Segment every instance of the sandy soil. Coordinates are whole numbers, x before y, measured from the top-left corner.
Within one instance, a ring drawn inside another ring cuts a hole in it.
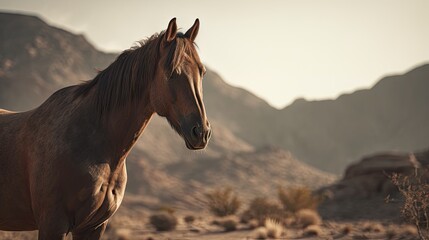
[[[280,239],[374,239],[410,240],[419,239],[416,227],[405,223],[401,217],[400,212],[401,201],[393,201],[386,203],[385,199],[381,197],[372,197],[374,198],[358,199],[360,198],[338,201],[325,202],[318,208],[323,221],[319,227],[321,232],[316,236],[305,236],[305,229],[297,227],[291,227],[285,228]],[[256,230],[248,224],[237,224],[237,230],[229,232],[225,232],[223,228],[212,224],[214,219],[208,212],[200,213],[196,213],[179,211],[174,214],[178,219],[178,226],[174,231],[164,232],[156,232],[152,226],[147,222],[151,212],[141,211],[125,207],[114,216],[111,220],[105,234],[102,239],[111,240],[140,240],[187,239],[191,240],[202,239],[212,240],[243,239],[256,239]],[[37,239],[37,231],[29,232],[4,232],[0,231],[0,239],[13,240],[18,239],[26,240]],[[185,215],[193,215],[197,219],[191,224],[185,223],[183,219]]]

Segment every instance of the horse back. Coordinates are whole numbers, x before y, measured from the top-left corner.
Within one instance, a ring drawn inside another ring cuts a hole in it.
[[[23,129],[27,118],[29,114],[28,112],[18,113],[0,109],[0,192],[5,194],[0,194],[0,229],[5,230],[31,230],[35,229],[35,222],[33,218],[30,199],[28,181],[26,173],[25,157],[26,153],[23,138]]]

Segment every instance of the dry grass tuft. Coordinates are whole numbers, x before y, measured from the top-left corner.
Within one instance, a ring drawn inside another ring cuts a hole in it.
[[[341,230],[341,234],[347,235],[351,233],[353,228],[352,227],[351,225],[346,225],[342,227]]]
[[[385,233],[386,239],[394,239],[394,238],[397,234],[396,230],[392,229],[388,229]]]
[[[195,220],[195,217],[191,215],[186,215],[188,216],[185,216],[183,220],[184,220],[184,222],[188,224],[192,224]]]
[[[295,213],[302,209],[309,209],[316,210],[321,201],[321,198],[313,195],[310,189],[303,187],[297,187],[288,189],[280,188],[278,190],[278,197],[285,211]]]
[[[231,188],[225,187],[227,188],[222,188],[216,189],[211,192],[205,194],[207,201],[206,203],[208,207],[210,212],[216,216],[223,217],[235,214],[239,209],[241,205],[241,202],[238,197],[233,192]]]
[[[255,232],[255,239],[266,239],[268,238],[267,229],[264,227],[260,227],[256,229]]]
[[[418,231],[416,227],[411,225],[407,225],[402,228],[402,234],[405,235],[409,235],[416,236],[418,235]]]
[[[150,220],[151,225],[158,231],[170,231],[175,229],[177,225],[178,222],[176,217],[173,215],[169,213],[165,212],[161,212],[161,213],[151,215],[149,220]]]
[[[265,222],[265,226],[267,233],[267,237],[275,239],[280,238],[283,233],[284,230],[282,225],[279,222],[279,221],[272,219],[266,219]]]
[[[241,218],[243,219],[247,219],[247,221],[251,220],[252,219],[256,219],[258,222],[259,226],[265,225],[264,224],[266,219],[268,218],[275,219],[281,221],[284,217],[284,215],[282,210],[280,206],[275,203],[269,201],[265,198],[261,197],[256,197],[258,198],[253,199],[250,204],[248,210],[246,210],[243,214]]]
[[[320,236],[324,233],[323,232],[320,226],[316,225],[311,225],[307,227],[304,231],[303,235],[306,237],[311,237]]]
[[[117,240],[129,240],[130,239],[128,235],[118,235],[117,238]]]
[[[304,228],[311,225],[320,225],[322,222],[321,218],[317,212],[313,210],[309,209],[303,209],[299,211],[298,211],[295,216],[296,216],[296,220],[298,225],[303,227]]]
[[[221,226],[224,230],[224,231],[228,232],[237,230],[238,223],[237,220],[230,218],[232,219],[226,219],[219,222],[219,226]]]
[[[363,226],[363,231],[366,232],[373,232],[377,233],[384,232],[385,229],[384,228],[381,224],[377,223],[366,222]]]
[[[248,229],[252,229],[250,230],[256,229],[259,225],[258,221],[255,219],[250,220],[247,224],[248,224]]]

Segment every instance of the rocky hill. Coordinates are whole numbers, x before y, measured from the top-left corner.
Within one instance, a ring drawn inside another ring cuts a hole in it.
[[[0,96],[1,108],[16,110],[27,110],[39,105],[57,89],[89,79],[95,75],[98,69],[104,69],[117,55],[100,52],[87,42],[83,35],[76,35],[61,29],[50,26],[37,17],[24,15],[3,13],[0,16],[0,77],[1,81]]]
[[[298,158],[310,163],[314,166],[332,172],[341,172],[350,163],[370,153],[395,150],[408,152],[428,148],[429,130],[429,95],[427,91],[429,87],[429,65],[422,65],[402,75],[391,76],[383,78],[371,89],[357,91],[350,94],[345,94],[334,100],[308,102],[304,101],[298,101],[282,110],[280,119],[283,121],[277,127],[282,129],[283,139],[280,135],[276,141],[279,145],[292,151]]]

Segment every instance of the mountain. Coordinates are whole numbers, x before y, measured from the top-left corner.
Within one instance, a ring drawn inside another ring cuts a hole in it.
[[[393,150],[400,151],[413,151],[427,148],[429,144],[429,105],[429,64],[424,64],[402,75],[396,75],[384,77],[370,89],[359,90],[349,94],[344,94],[333,100],[311,101],[300,99],[281,110],[274,109],[265,102],[245,90],[228,86],[214,71],[209,74],[210,81],[204,81],[204,88],[207,108],[209,116],[228,128],[233,134],[256,148],[262,148],[268,145],[275,146],[290,151],[299,159],[322,170],[339,174],[352,162],[357,160],[364,155],[376,152]]]
[[[269,138],[270,125],[258,124],[278,111],[262,100],[245,90],[229,86],[214,71],[208,70],[204,82],[204,99],[213,130],[213,136],[208,147],[204,151],[194,152],[188,150],[183,141],[171,128],[165,119],[155,116],[127,159],[128,181],[126,199],[123,203],[151,208],[157,205],[168,204],[196,209],[200,207],[204,191],[225,184],[235,186],[236,175],[241,177],[235,190],[249,197],[262,191],[275,191],[278,185],[301,185],[316,186],[333,181],[334,176],[315,169],[297,160],[288,151],[267,147],[263,148],[257,147],[247,141],[253,128],[266,130],[265,138]],[[88,43],[84,37],[48,25],[38,17],[7,13],[0,13],[0,107],[17,111],[27,110],[36,107],[57,89],[91,79],[97,74],[97,69],[103,69],[116,58],[117,54],[102,53]],[[200,170],[206,174],[191,179],[187,175]],[[223,178],[222,182],[216,181],[219,177]],[[212,168],[214,162],[218,169]]]
[[[0,76],[1,80],[0,97],[1,107],[14,110],[27,110],[39,105],[56,90],[67,85],[75,84],[96,75],[97,69],[103,69],[113,60],[116,54],[109,54],[100,52],[87,42],[83,35],[76,35],[61,29],[50,26],[37,17],[17,14],[1,13],[0,18]]]
[[[344,94],[334,100],[318,101],[311,102],[303,101],[296,102],[282,110],[279,118],[283,121],[276,126],[282,130],[282,136],[277,137],[276,142],[281,146],[290,150],[299,158],[321,169],[332,172],[340,172],[350,163],[369,153],[393,150],[409,152],[427,148],[429,144],[429,104],[429,65],[422,65],[402,75],[390,76],[382,79],[370,89],[360,90],[350,94]]]
[[[334,100],[309,101],[300,98],[290,105],[281,110],[277,110],[271,107],[264,101],[243,90],[226,85],[215,72],[210,77],[212,81],[207,81],[204,86],[209,99],[218,99],[218,101],[207,101],[207,109],[222,111],[222,114],[212,114],[214,119],[231,130],[236,135],[256,148],[260,148],[268,145],[275,146],[291,151],[297,158],[320,169],[337,174],[341,173],[347,165],[364,155],[375,152],[394,150],[401,151],[413,151],[428,148],[429,130],[429,95],[427,89],[429,89],[429,64],[418,67],[402,75],[389,76],[382,79],[370,89],[365,89],[342,95]]]

